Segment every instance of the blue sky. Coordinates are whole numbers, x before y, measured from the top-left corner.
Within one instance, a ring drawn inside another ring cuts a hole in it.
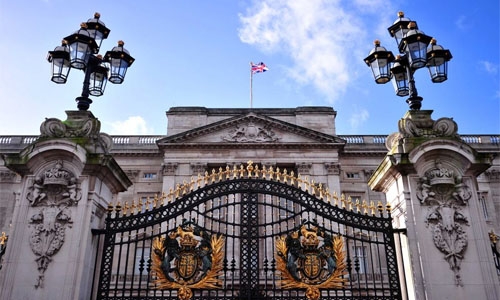
[[[432,118],[452,117],[457,123],[461,134],[500,134],[500,79],[499,2],[488,0],[467,1],[361,0],[244,0],[129,1],[17,0],[0,0],[0,30],[2,38],[0,50],[0,135],[39,134],[39,127],[45,118],[66,119],[65,110],[76,110],[75,98],[81,94],[83,71],[72,70],[65,86],[50,82],[50,65],[45,59],[48,51],[60,45],[61,39],[79,29],[79,24],[99,12],[102,20],[111,31],[101,48],[102,55],[121,39],[136,61],[129,70],[122,86],[109,83],[103,96],[94,98],[90,110],[102,122],[101,131],[115,135],[165,135],[167,126],[166,111],[173,106],[192,106],[250,108],[250,82],[249,61],[265,62],[271,70],[253,77],[253,108],[292,108],[300,106],[331,106],[337,111],[336,128],[339,135],[364,134],[388,134],[397,131],[397,121],[409,110],[404,98],[396,96],[390,83],[383,85],[375,84],[370,70],[363,61],[373,47],[373,39],[380,39],[384,47],[396,53],[396,44],[387,31],[401,9],[408,18],[417,21],[420,29],[452,53],[448,81],[438,84],[431,83],[427,69],[420,69],[415,74],[418,93],[424,98],[422,109],[434,110]]]

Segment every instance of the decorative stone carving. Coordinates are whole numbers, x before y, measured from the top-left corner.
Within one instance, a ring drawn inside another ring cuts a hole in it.
[[[274,142],[279,140],[274,131],[267,125],[262,127],[257,125],[250,121],[245,124],[240,124],[236,125],[236,127],[229,131],[227,135],[222,137],[222,140],[229,142]]]
[[[139,174],[140,174],[140,170],[139,169],[135,169],[133,170],[124,170],[125,174],[131,179],[136,179]]]
[[[465,206],[472,195],[471,189],[462,182],[462,178],[453,171],[443,167],[441,161],[435,160],[435,167],[425,172],[424,177],[420,178],[417,190],[417,196],[423,206],[429,206],[429,211],[426,218],[426,223],[432,232],[434,244],[444,255],[445,260],[449,263],[451,270],[454,272],[456,285],[461,286],[460,265],[468,244],[468,236],[464,229],[465,225],[469,226],[469,221],[462,211]]]
[[[297,170],[299,174],[303,175],[307,174],[311,174],[310,173],[312,167],[312,164],[310,163],[299,163],[295,166],[297,166]]]
[[[163,164],[162,172],[163,176],[167,176],[167,175],[171,176],[175,175],[175,172],[177,168],[178,164],[176,163],[167,163]]]
[[[190,165],[192,172],[193,175],[204,174],[207,170],[207,164],[203,163],[195,163]]]
[[[16,177],[16,173],[8,170],[4,171],[0,171],[0,182],[12,182],[14,181]]]
[[[453,136],[457,134],[458,127],[456,123],[450,118],[441,118],[436,121],[432,120],[429,115],[429,118],[422,117],[418,118],[404,118],[398,121],[399,133],[404,137],[419,137],[423,136],[428,137],[438,137]]]
[[[500,171],[496,169],[490,169],[484,172],[485,176],[487,176],[490,181],[496,181],[500,180]]]
[[[366,169],[364,170],[363,170],[366,180],[367,180],[374,174],[375,170],[373,169]]]
[[[329,175],[340,175],[340,164],[338,163],[325,163],[324,165]]]
[[[399,132],[389,135],[386,141],[386,148],[390,150],[399,143],[400,140],[407,138],[424,137],[428,138],[437,137],[452,137],[459,138],[458,131],[458,126],[452,118],[441,118],[437,120],[432,120],[431,115],[432,111],[424,110],[418,111],[408,111],[404,117],[398,121],[398,126]]]
[[[101,151],[107,154],[112,147],[113,143],[112,139],[108,134],[100,133],[100,121],[91,114],[93,113],[86,111],[67,111],[68,119],[64,122],[56,118],[48,118],[40,125],[40,138],[76,138],[84,147],[89,148],[95,152]]]
[[[61,161],[56,161],[53,167],[46,170],[36,177],[27,195],[27,199],[31,206],[35,208],[36,213],[31,216],[29,222],[31,228],[30,245],[33,252],[37,257],[36,260],[38,267],[39,275],[35,286],[36,288],[43,287],[44,273],[52,259],[52,256],[58,252],[64,243],[66,227],[70,227],[72,222],[68,207],[77,205],[82,196],[77,179],[70,171],[64,169]]]

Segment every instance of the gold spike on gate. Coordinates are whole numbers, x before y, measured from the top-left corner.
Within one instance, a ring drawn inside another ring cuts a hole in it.
[[[265,165],[264,166],[263,164],[261,173],[262,175],[262,179],[266,179],[267,171]]]
[[[259,169],[259,165],[255,165],[254,173],[255,171],[254,176],[255,178],[259,178],[260,171]]]
[[[274,170],[272,166],[271,165],[268,169],[268,173],[269,177],[268,178],[269,180],[273,180],[274,178],[273,179],[274,174]]]
[[[214,183],[216,180],[216,170],[214,169],[212,169],[210,177],[211,181],[211,183]]]
[[[181,186],[182,194],[183,195],[185,195],[186,194],[188,189],[188,185],[186,181],[187,180],[183,180],[183,182]]]
[[[236,179],[238,176],[238,170],[236,164],[233,166],[233,171],[232,169],[233,175],[233,179]]]
[[[169,193],[167,199],[167,204],[173,202],[174,192],[173,188],[170,188]]]
[[[195,181],[194,176],[191,176],[191,179],[189,185],[189,190],[190,192],[194,191],[195,185]]]
[[[119,217],[121,212],[122,207],[121,206],[120,201],[118,201],[115,206],[114,209],[116,218],[117,217]]]
[[[156,193],[153,199],[153,209],[156,209],[158,206],[159,198],[157,194]]]
[[[196,182],[197,184],[197,189],[201,187],[202,186],[203,178],[199,172],[197,178]]]
[[[204,176],[204,184],[207,185],[209,181],[209,176],[208,171],[205,171]]]
[[[126,201],[123,208],[123,212],[122,210],[123,214],[121,215],[126,216],[127,216],[128,212],[130,208],[128,202]]]
[[[373,200],[372,202],[371,200],[369,208],[370,210],[371,215],[374,216],[375,216],[376,210],[375,204]]]
[[[175,190],[175,194],[174,199],[178,199],[180,195],[181,187],[180,189],[180,185],[179,182],[176,186]]]
[[[244,178],[245,174],[245,170],[243,164],[240,164],[239,174],[239,178]]]
[[[247,162],[247,166],[246,168],[248,175],[247,177],[250,178],[252,178],[252,172],[254,168],[252,164],[254,163],[251,160]]]
[[[366,199],[364,199],[362,203],[363,213],[363,214],[367,215],[368,213],[368,205]]]

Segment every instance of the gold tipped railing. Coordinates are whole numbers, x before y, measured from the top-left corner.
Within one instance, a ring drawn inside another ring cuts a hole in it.
[[[296,187],[325,202],[333,206],[339,206],[343,209],[361,214],[374,216],[376,215],[383,216],[385,211],[389,216],[391,212],[391,206],[388,202],[385,206],[379,200],[376,206],[374,201],[360,200],[353,201],[350,196],[346,198],[343,193],[339,198],[335,190],[333,193],[323,187],[322,183],[317,184],[306,176],[302,178],[301,174],[295,175],[292,170],[289,174],[287,169],[282,170],[278,167],[275,169],[271,166],[267,168],[263,165],[261,169],[251,161],[248,161],[246,167],[242,163],[238,168],[235,164],[232,169],[228,165],[224,168],[212,169],[211,172],[206,171],[203,176],[198,173],[197,177],[192,176],[188,183],[185,179],[182,184],[176,184],[175,188],[171,188],[167,194],[164,192],[160,195],[155,195],[151,201],[150,196],[145,199],[130,202],[126,201],[123,206],[118,202],[113,206],[111,203],[108,207],[108,213],[115,213],[115,217],[134,215],[143,212],[152,210],[171,203],[196,190],[208,185],[219,182],[245,178],[249,178],[260,179],[279,182]]]

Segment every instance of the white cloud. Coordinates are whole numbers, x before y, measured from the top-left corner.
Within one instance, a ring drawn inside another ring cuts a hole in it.
[[[483,70],[484,69],[487,73],[492,74],[497,74],[498,72],[498,65],[495,64],[488,61],[481,61],[479,62]]]
[[[471,27],[469,19],[465,16],[461,14],[455,22],[455,26],[456,24],[457,28],[463,31],[465,31],[469,29]]]
[[[107,134],[118,135],[145,135],[152,134],[152,129],[148,128],[145,120],[140,116],[133,116],[128,118],[128,119],[124,121],[120,121],[112,122],[109,124],[111,128],[110,132]]]
[[[241,41],[253,45],[266,52],[280,52],[290,57],[294,64],[288,68],[287,75],[299,83],[307,85],[311,84],[328,99],[332,102],[340,97],[353,79],[350,61],[364,55],[359,53],[361,43],[365,42],[363,23],[354,10],[346,10],[340,5],[340,1],[320,1],[300,0],[296,1],[278,0],[264,0],[258,2],[243,15],[239,15],[241,24],[239,35]]]
[[[369,117],[369,112],[365,109],[363,109],[351,115],[349,121],[352,130],[356,131],[356,129],[360,127],[363,123],[367,121]]]

